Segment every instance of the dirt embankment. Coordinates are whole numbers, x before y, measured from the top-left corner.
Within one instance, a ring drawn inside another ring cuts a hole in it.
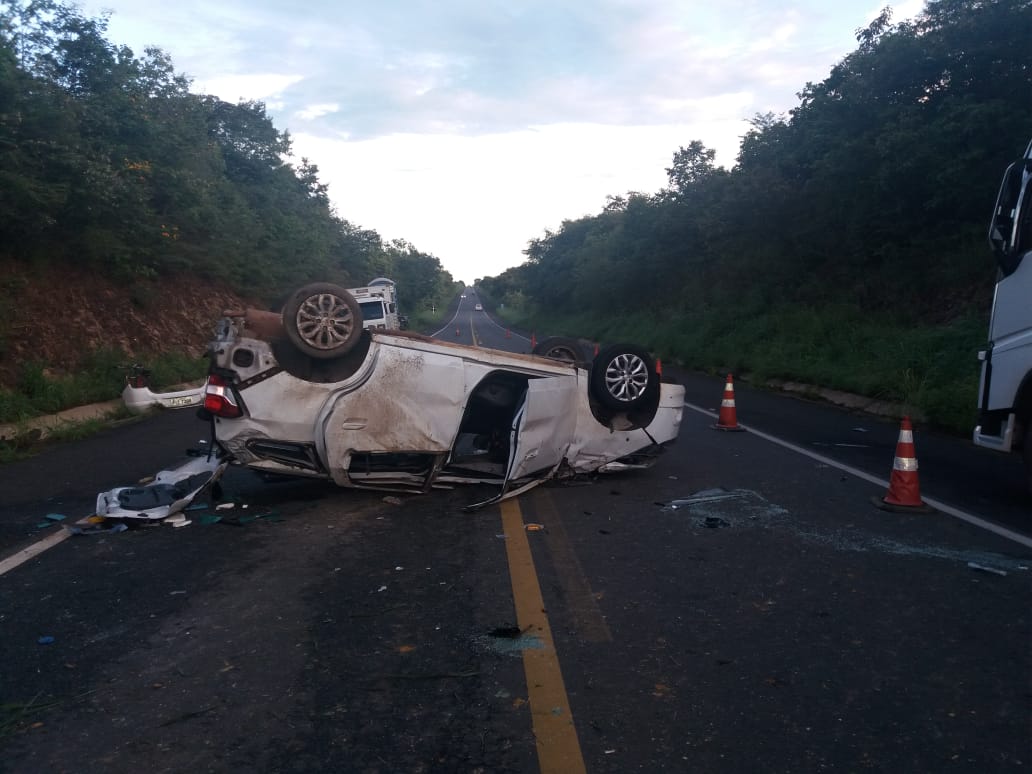
[[[157,352],[176,351],[201,354],[223,310],[258,304],[254,299],[246,299],[211,281],[190,277],[128,283],[114,281],[85,268],[64,266],[29,267],[9,262],[0,262],[0,386],[13,386],[24,364],[35,360],[56,374],[74,371],[88,353],[101,349],[116,349],[138,359]]]

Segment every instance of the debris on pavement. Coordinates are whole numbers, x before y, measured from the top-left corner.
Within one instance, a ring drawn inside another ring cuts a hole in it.
[[[537,523],[529,523],[525,525],[525,531],[543,531],[545,528],[543,524]]]
[[[38,638],[37,642],[42,645],[53,644],[55,641],[55,637],[49,635],[45,635]]]
[[[723,488],[712,488],[697,492],[686,498],[673,500],[665,505],[665,509],[675,510],[705,503],[716,502],[732,499],[738,499],[742,497],[742,493],[735,491],[729,491]]]
[[[395,496],[387,496],[382,499],[383,503],[394,505],[401,505],[403,501],[399,498]]]
[[[226,462],[213,456],[206,458],[192,458],[177,468],[159,472],[152,483],[145,486],[129,487],[118,487],[98,494],[96,513],[109,518],[155,520],[164,519],[185,509],[202,490],[218,481],[227,466]]]
[[[69,532],[74,535],[116,534],[128,530],[128,526],[120,522],[109,525],[105,525],[105,521],[86,524],[88,525],[65,525],[65,529]]]
[[[49,513],[44,516],[44,521],[36,523],[35,528],[38,529],[45,529],[54,525],[62,521],[66,518],[63,514]]]
[[[968,562],[967,565],[969,568],[977,571],[984,572],[1001,576],[1006,576],[1007,572],[1003,570],[983,565],[973,562]]]

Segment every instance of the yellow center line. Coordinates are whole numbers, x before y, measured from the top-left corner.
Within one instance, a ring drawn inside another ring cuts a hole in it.
[[[515,499],[501,502],[500,506],[518,627],[526,635],[536,636],[541,641],[542,648],[523,649],[523,660],[540,771],[544,774],[579,774],[586,771],[549,624],[519,506]]]

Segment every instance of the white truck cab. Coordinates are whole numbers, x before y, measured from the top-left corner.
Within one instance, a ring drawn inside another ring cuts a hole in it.
[[[390,279],[383,277],[378,277],[370,281],[367,286],[348,289],[358,303],[362,313],[364,329],[387,329],[396,330],[401,328],[398,311],[396,284]]]
[[[978,355],[982,365],[979,395],[980,420],[973,433],[974,444],[1002,452],[1022,449],[1031,492],[1032,488],[1032,141],[1023,157],[1009,166],[1002,181],[990,225],[989,239],[995,253],[999,269],[990,321],[988,347]]]

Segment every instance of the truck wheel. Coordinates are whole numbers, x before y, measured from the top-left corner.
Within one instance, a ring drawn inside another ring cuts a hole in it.
[[[585,352],[579,341],[572,338],[555,336],[546,338],[536,344],[532,350],[532,354],[571,363],[586,362]]]
[[[362,317],[360,308],[355,298],[345,289],[332,283],[313,283],[300,288],[292,293],[284,305],[282,312],[284,327],[288,338],[295,347],[304,354],[316,359],[331,359],[344,355],[355,346],[362,334]]]
[[[591,367],[589,388],[594,396],[603,406],[616,411],[637,411],[648,407],[650,403],[658,401],[659,393],[659,376],[656,372],[655,363],[645,350],[634,345],[618,344],[604,348],[595,358]]]

